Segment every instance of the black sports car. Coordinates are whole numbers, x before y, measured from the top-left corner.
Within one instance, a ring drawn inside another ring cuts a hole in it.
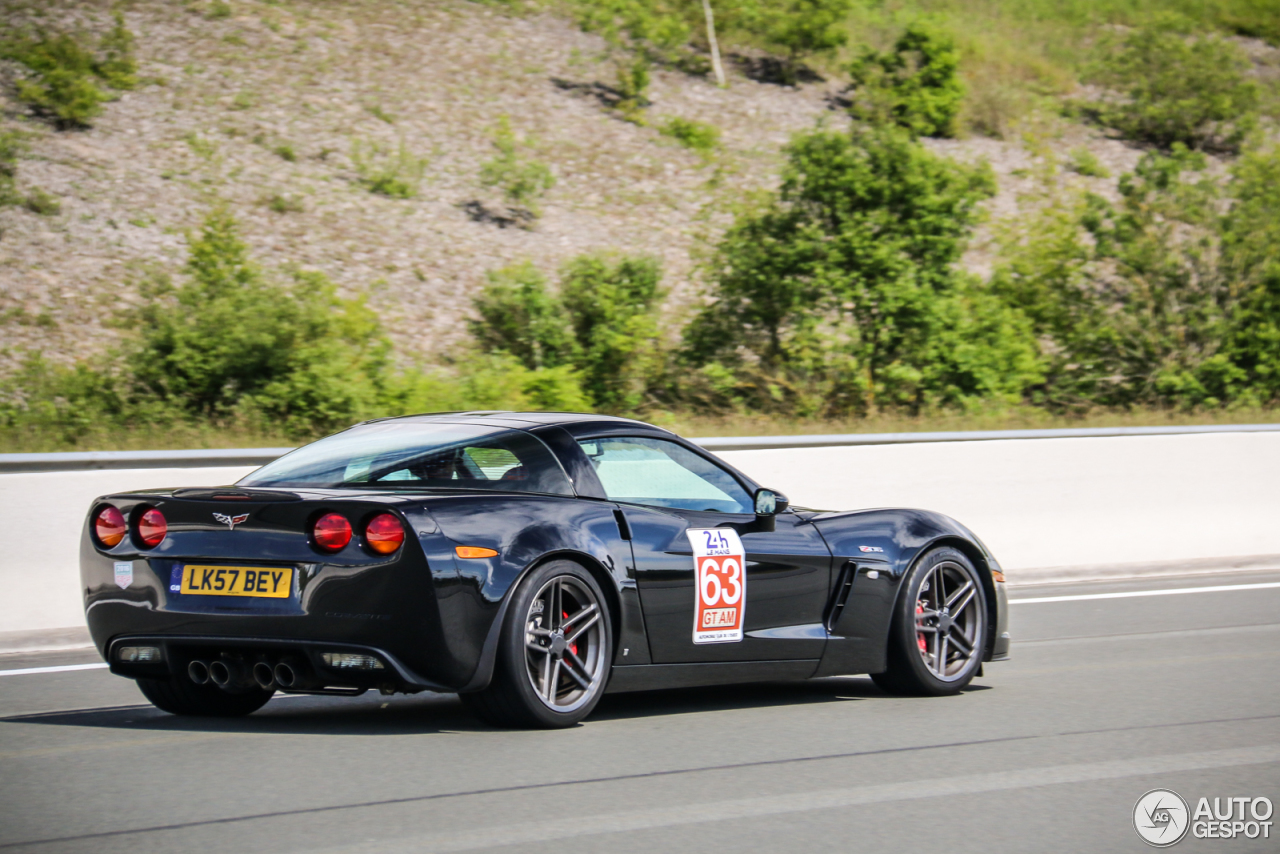
[[[458,412],[368,421],[289,453],[229,487],[149,490],[103,496],[90,509],[82,541],[81,566],[88,625],[112,672],[135,679],[148,699],[164,711],[192,715],[244,715],[261,707],[274,693],[455,692],[482,718],[501,725],[567,727],[588,715],[603,693],[866,673],[894,693],[957,693],[991,660],[1008,657],[1003,572],[979,539],[951,518],[923,510],[896,509],[826,512],[802,509],[670,431],[629,419],[560,413]]]

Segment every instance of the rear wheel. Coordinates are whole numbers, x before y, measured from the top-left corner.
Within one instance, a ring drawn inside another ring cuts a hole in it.
[[[943,547],[929,552],[919,560],[904,583],[903,593],[896,605],[889,638],[887,671],[872,676],[878,686],[892,693],[936,696],[958,693],[974,678],[981,664],[987,624],[986,601],[980,577],[970,560],[957,549]]]
[[[136,680],[139,688],[146,698],[159,709],[176,715],[212,717],[236,717],[250,714],[262,707],[272,696],[274,692],[256,688],[240,693],[231,694],[210,684],[200,685],[183,676],[175,676],[165,680],[142,678]]]
[[[588,570],[570,561],[552,561],[532,571],[512,596],[502,633],[492,681],[483,691],[461,695],[465,704],[483,720],[498,726],[557,728],[575,725],[595,708],[607,682],[612,659],[612,627],[604,595]]]

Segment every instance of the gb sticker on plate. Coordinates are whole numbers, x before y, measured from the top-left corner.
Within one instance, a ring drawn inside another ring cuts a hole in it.
[[[746,595],[745,552],[737,531],[730,529],[714,528],[710,529],[690,529],[686,532],[692,546],[695,572],[695,620],[693,630],[694,644],[742,642]]]

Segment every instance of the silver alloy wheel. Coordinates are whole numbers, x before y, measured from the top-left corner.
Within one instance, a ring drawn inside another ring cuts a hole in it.
[[[607,670],[601,615],[602,604],[586,583],[570,575],[561,575],[548,580],[532,599],[525,623],[526,670],[534,692],[548,708],[561,713],[573,712],[589,701],[602,687]]]
[[[981,652],[984,614],[978,579],[962,564],[945,559],[932,567],[920,586],[915,609],[915,627],[918,651],[925,665],[934,677],[945,682],[956,681],[965,676],[973,660]]]

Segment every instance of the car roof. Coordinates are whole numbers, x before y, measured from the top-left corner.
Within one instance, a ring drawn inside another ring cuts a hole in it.
[[[429,423],[458,423],[480,425],[495,425],[523,429],[546,425],[574,425],[580,427],[596,424],[609,427],[630,426],[667,433],[671,431],[635,419],[598,414],[567,412],[495,410],[469,410],[426,413],[371,420],[365,423],[392,421],[403,421]]]

